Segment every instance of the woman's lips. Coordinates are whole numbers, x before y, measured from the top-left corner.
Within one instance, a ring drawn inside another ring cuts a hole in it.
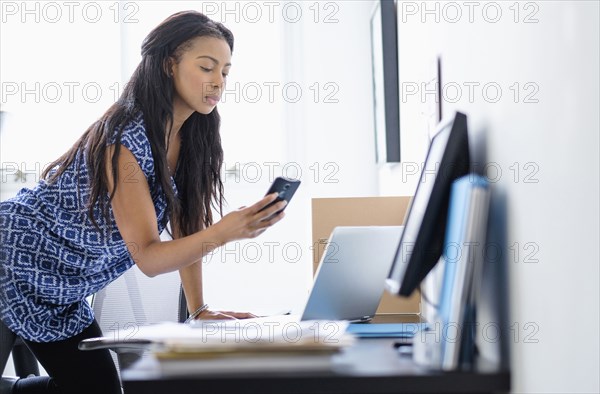
[[[207,103],[213,106],[216,106],[219,101],[220,101],[220,97],[218,96],[206,96],[205,98]]]

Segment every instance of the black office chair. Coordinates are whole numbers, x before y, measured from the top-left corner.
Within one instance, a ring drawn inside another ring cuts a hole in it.
[[[37,360],[20,338],[7,328],[4,324],[0,322],[0,370],[4,371],[10,354],[12,353],[13,362],[16,376],[2,376],[0,383],[0,394],[10,394],[14,385],[19,378],[31,377],[34,376],[39,377],[40,373]]]

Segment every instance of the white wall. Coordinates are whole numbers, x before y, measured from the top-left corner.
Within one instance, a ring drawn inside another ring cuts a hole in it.
[[[487,158],[489,179],[493,181],[496,194],[507,196],[507,234],[510,346],[514,392],[599,392],[599,268],[599,107],[599,3],[594,1],[544,2],[475,2],[471,23],[468,8],[463,2],[399,2],[399,36],[400,80],[403,85],[425,82],[431,58],[438,54],[442,56],[442,86],[446,88],[443,111],[447,114],[456,109],[467,113],[476,161]],[[426,146],[427,117],[422,115],[425,100],[418,94],[406,96],[401,105],[403,160],[421,164]],[[418,178],[399,165],[380,170],[382,194],[411,194]],[[462,18],[456,23],[456,9],[462,11]],[[496,8],[503,13],[496,23]],[[496,97],[497,86],[502,90],[501,97]],[[457,95],[456,84],[463,89]],[[474,89],[470,98],[468,85]]]
[[[308,165],[319,163],[321,170],[317,177],[315,171],[311,171],[311,197],[336,197],[377,195],[377,183],[373,123],[369,17],[373,5],[371,1],[313,2],[301,2],[304,17],[300,23],[287,24],[288,34],[293,39],[287,42],[286,65],[290,76],[302,84],[314,88],[304,93],[311,96],[300,106],[289,106],[292,115],[288,127],[288,150],[293,158]]]
[[[39,174],[43,168],[67,150],[75,141],[118,97],[120,53],[113,49],[119,44],[119,24],[115,22],[109,4],[91,3],[89,7],[82,3],[38,2],[25,3],[5,1],[0,4],[2,24],[0,33],[0,109],[4,112],[0,129],[0,169],[4,170],[0,183],[0,201],[13,196],[21,187],[32,186],[39,180]],[[27,180],[14,182],[17,171],[27,174]]]

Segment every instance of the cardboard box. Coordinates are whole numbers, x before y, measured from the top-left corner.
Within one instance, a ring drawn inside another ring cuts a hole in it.
[[[353,226],[386,225],[393,226],[402,225],[412,197],[396,197],[333,198],[320,198],[312,199],[312,226],[313,248],[313,276],[316,271],[322,254],[333,228],[337,226]],[[420,293],[416,290],[410,298],[400,297],[390,294],[386,291],[383,296],[376,314],[396,314],[400,313],[415,314],[420,314]]]

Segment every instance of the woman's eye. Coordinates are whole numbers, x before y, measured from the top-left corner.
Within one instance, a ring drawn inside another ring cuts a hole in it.
[[[204,71],[209,72],[213,70],[205,67],[199,67]]]

